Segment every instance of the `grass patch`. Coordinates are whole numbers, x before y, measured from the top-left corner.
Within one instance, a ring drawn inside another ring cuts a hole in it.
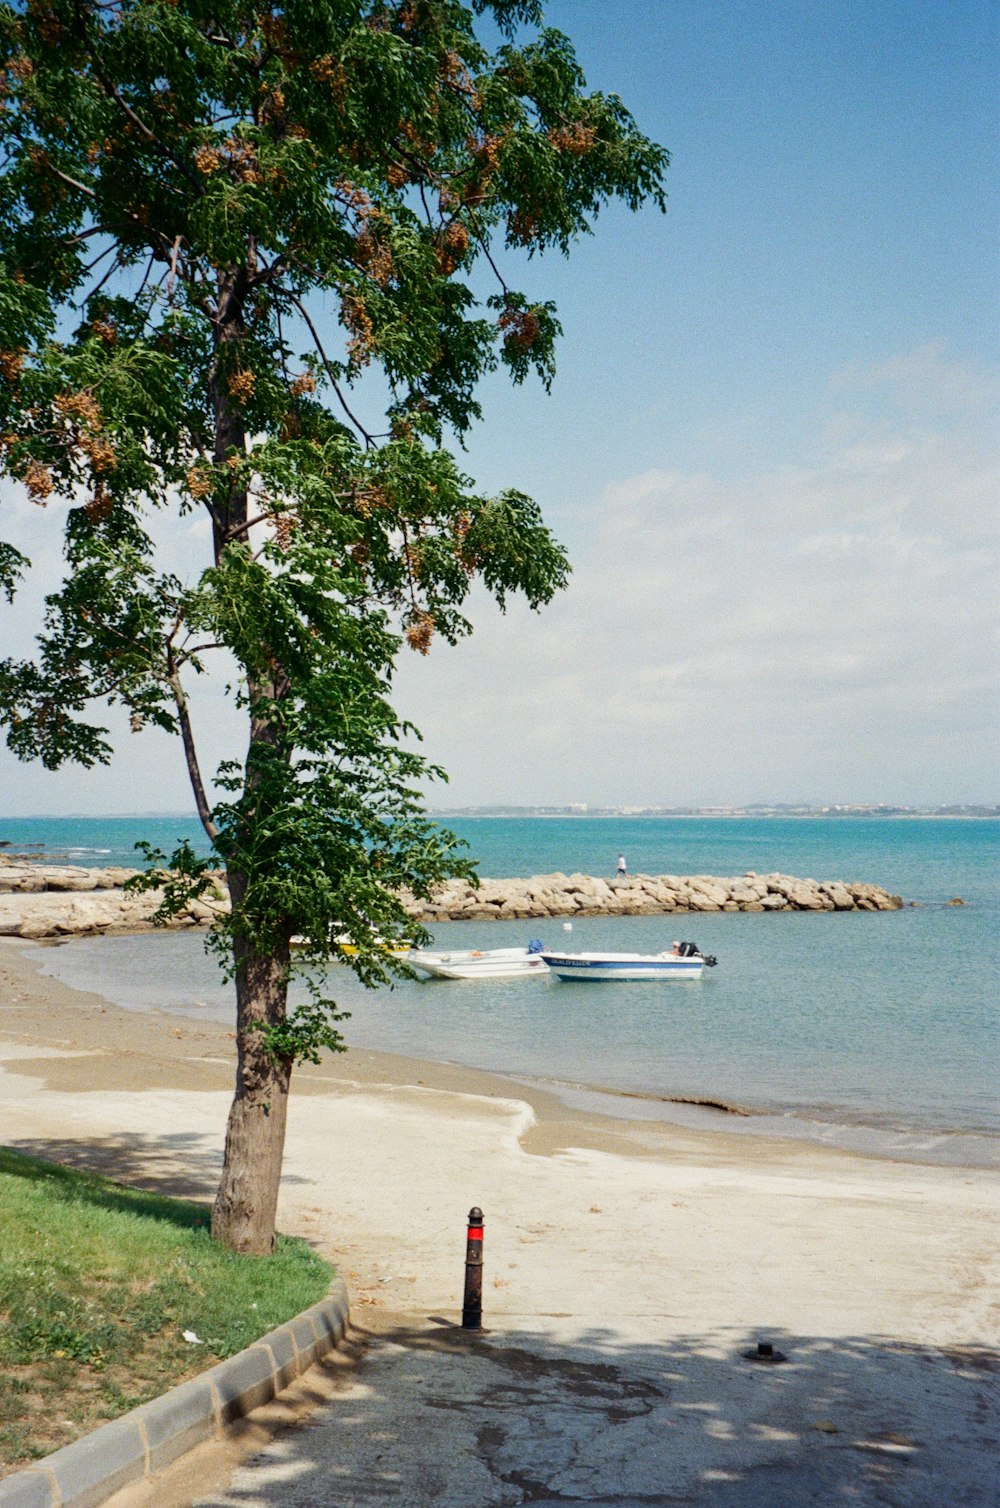
[[[279,1237],[275,1254],[263,1259],[236,1255],[210,1241],[208,1209],[194,1203],[157,1196],[0,1148],[0,1475],[61,1446],[229,1356],[325,1296],[333,1270],[302,1240]],[[192,1331],[205,1343],[197,1346],[182,1339],[184,1330]]]

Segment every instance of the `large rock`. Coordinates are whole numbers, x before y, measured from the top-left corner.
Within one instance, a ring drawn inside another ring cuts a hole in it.
[[[689,883],[689,892],[697,905],[698,909],[712,909],[720,907],[731,898],[730,890],[724,881],[705,876],[696,876]],[[701,906],[700,902],[702,898],[712,903],[710,907]]]
[[[600,877],[558,872],[524,879],[484,878],[477,889],[462,879],[444,884],[426,904],[403,892],[400,898],[411,917],[425,921],[554,918],[582,915],[645,915],[690,912],[812,910],[887,910],[900,908],[902,899],[871,883],[804,879],[777,873],[762,875],[749,871],[740,877],[639,875],[608,881]],[[114,930],[147,930],[162,897],[159,892],[123,893],[122,884],[138,871],[119,868],[91,870],[69,865],[47,866],[0,858],[0,935],[38,938]],[[217,875],[217,896],[191,902],[173,926],[209,925],[229,904],[223,876]]]
[[[46,869],[47,889],[55,891],[91,891],[97,888],[98,871],[72,866],[59,866],[61,867]]]
[[[44,875],[27,866],[21,867],[12,865],[0,868],[0,893],[15,892],[39,892],[47,890],[48,886]]]

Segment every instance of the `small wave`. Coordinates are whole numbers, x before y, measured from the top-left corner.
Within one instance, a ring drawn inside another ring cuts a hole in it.
[[[67,847],[67,853],[84,853],[107,854],[112,852],[111,848],[79,846]]]
[[[728,1115],[748,1118],[776,1113],[771,1110],[743,1105],[710,1096],[661,1094],[654,1091],[634,1090],[585,1081],[577,1082],[540,1075],[535,1081],[547,1083],[557,1089],[583,1090],[584,1092],[617,1098],[666,1105],[682,1105],[718,1111]]]

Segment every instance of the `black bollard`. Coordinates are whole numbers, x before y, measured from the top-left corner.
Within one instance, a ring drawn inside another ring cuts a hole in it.
[[[787,1359],[785,1354],[775,1349],[772,1342],[766,1341],[759,1341],[756,1347],[742,1353],[743,1357],[748,1360],[760,1364],[771,1365],[783,1363]]]
[[[477,1207],[472,1207],[468,1217],[467,1246],[465,1269],[465,1284],[462,1317],[462,1328],[476,1330],[482,1329],[483,1219],[483,1212]]]

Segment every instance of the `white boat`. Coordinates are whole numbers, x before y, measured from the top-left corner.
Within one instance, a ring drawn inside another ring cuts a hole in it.
[[[438,951],[415,949],[410,951],[406,962],[434,978],[453,979],[464,979],[512,977],[530,974],[543,975],[547,973],[540,943],[523,948],[509,948],[488,950]]]
[[[715,967],[716,959],[710,955],[703,955],[692,943],[679,943],[669,951],[656,954],[609,952],[560,953],[545,951],[542,956],[550,971],[563,980],[610,981],[683,980],[699,979],[705,967]]]

